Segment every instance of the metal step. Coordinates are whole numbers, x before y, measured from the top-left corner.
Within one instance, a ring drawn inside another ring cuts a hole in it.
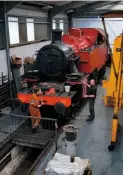
[[[36,148],[40,148],[42,149],[46,147],[46,146],[49,142],[54,137],[55,133],[54,131],[44,129],[40,128],[40,131],[36,133],[32,133],[32,129],[28,126],[27,126],[24,128],[18,133],[16,135],[12,140],[12,144],[13,143],[17,145],[27,146],[29,147]]]

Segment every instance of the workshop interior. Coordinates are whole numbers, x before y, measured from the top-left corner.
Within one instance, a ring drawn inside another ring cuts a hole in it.
[[[123,175],[123,25],[123,0],[118,1],[114,0],[108,1],[96,1],[92,0],[88,1],[74,1],[70,0],[64,1],[0,1],[0,99],[0,175],[68,175],[72,174],[79,175]]]

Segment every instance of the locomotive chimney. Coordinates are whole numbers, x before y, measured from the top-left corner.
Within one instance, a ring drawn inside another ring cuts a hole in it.
[[[52,43],[54,43],[56,41],[61,41],[62,34],[62,30],[60,29],[53,29],[52,32]]]

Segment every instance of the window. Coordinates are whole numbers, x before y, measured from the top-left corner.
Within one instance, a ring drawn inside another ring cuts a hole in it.
[[[19,43],[19,29],[18,18],[16,17],[8,17],[8,24],[9,30],[10,44],[15,44]]]
[[[56,22],[57,21],[53,20],[53,29],[56,29]]]
[[[56,20],[53,20],[53,29],[62,29],[60,30],[64,31],[64,24],[63,20],[58,20],[60,21]],[[62,34],[64,33],[63,31]]]
[[[34,35],[34,19],[28,18],[26,19],[27,25],[27,40],[30,41],[34,41],[35,40]]]
[[[64,25],[63,20],[60,20],[60,29],[63,31],[64,31]],[[64,32],[61,33],[63,34]]]

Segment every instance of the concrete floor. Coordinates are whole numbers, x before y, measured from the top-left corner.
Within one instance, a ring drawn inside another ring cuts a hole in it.
[[[122,175],[123,173],[123,150],[122,129],[123,131],[122,124],[122,119],[123,115],[121,110],[119,117],[121,126],[119,130],[119,135],[117,144],[116,148],[113,152],[109,152],[108,149],[108,145],[110,144],[111,132],[111,125],[113,114],[113,108],[108,108],[104,106],[102,98],[104,94],[104,90],[100,87],[98,89],[96,101],[95,106],[96,117],[94,121],[89,123],[85,121],[87,117],[89,114],[88,104],[85,105],[73,121],[72,119],[71,124],[75,124],[78,129],[79,127],[78,138],[78,142],[76,156],[78,156],[82,158],[83,159],[89,159],[91,164],[91,168],[93,172],[93,175]],[[50,154],[49,152],[48,154],[37,170],[34,174],[36,175],[40,175],[44,170],[45,166],[52,158],[52,151],[53,153],[52,149]],[[60,147],[58,151],[59,153],[63,153],[62,150],[62,138],[64,135],[62,134],[59,139],[58,144]],[[53,147],[53,150],[55,150],[55,147]]]
[[[109,152],[108,149],[108,145],[110,144],[111,132],[111,125],[113,113],[113,108],[108,108],[104,106],[102,99],[104,92],[103,88],[98,88],[98,91],[95,106],[96,117],[94,121],[92,122],[86,122],[85,120],[89,114],[88,109],[88,103],[82,110],[77,118],[70,123],[77,125],[75,126],[80,129],[79,130],[78,136],[79,138],[77,148],[77,156],[78,156],[84,159],[89,159],[91,164],[92,172],[93,170],[93,175],[122,175],[123,173],[123,150],[122,129],[122,125],[120,126],[119,131],[119,135],[117,144],[116,148],[113,152]],[[122,116],[123,118],[122,111],[121,112],[119,116],[120,120],[120,124],[122,124]]]

